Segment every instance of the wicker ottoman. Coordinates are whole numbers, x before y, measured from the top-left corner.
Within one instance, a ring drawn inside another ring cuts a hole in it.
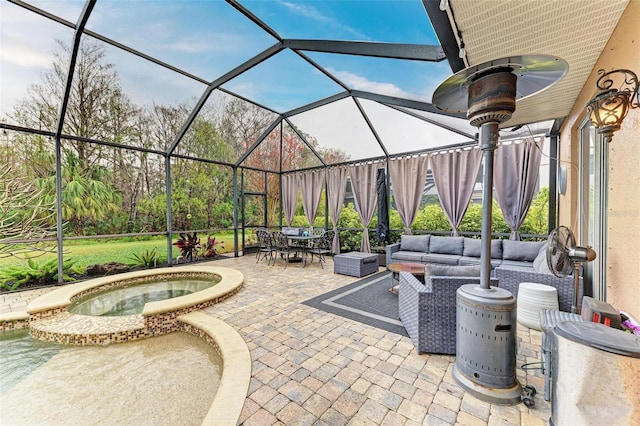
[[[334,273],[358,277],[360,277],[377,272],[379,266],[377,254],[356,252],[350,252],[343,254],[336,255],[333,257],[334,267]]]

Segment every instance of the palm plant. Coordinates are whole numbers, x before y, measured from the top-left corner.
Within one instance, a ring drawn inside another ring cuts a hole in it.
[[[25,266],[4,266],[0,272],[0,287],[12,291],[24,284],[29,284],[44,285],[54,283],[58,280],[58,263],[56,258],[50,259],[43,262],[39,262],[28,257]],[[76,266],[76,260],[71,258],[65,258],[63,262],[63,281],[71,281],[75,280],[69,275],[82,273],[82,269]]]

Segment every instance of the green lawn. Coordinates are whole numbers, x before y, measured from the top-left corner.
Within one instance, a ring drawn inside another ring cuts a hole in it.
[[[167,242],[163,235],[152,239],[139,241],[111,240],[98,240],[66,241],[64,245],[66,258],[70,257],[76,260],[76,264],[84,269],[88,266],[95,264],[102,264],[110,262],[130,263],[134,254],[157,249],[160,260],[166,260]],[[224,242],[216,247],[220,253],[233,252],[233,233],[215,234],[216,240]],[[13,257],[0,258],[0,267],[9,265],[16,266],[23,264],[24,262]],[[55,253],[47,253],[37,258],[38,263],[56,257]],[[174,246],[172,252],[174,258],[180,255],[179,249]],[[206,242],[206,235],[201,238],[202,243]]]

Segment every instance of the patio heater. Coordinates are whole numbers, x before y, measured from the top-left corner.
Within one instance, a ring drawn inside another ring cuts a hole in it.
[[[560,80],[567,73],[567,63],[559,58],[546,55],[521,55],[494,60],[462,70],[443,81],[433,94],[433,105],[446,112],[466,112],[471,124],[480,129],[479,146],[483,153],[484,170],[481,239],[481,269],[480,284],[469,284],[460,287],[457,292],[457,304],[456,361],[453,368],[453,377],[462,388],[480,399],[497,404],[514,404],[520,402],[521,386],[516,378],[516,301],[514,296],[506,290],[490,286],[491,260],[491,239],[493,188],[493,158],[499,136],[499,125],[510,118],[516,107],[516,100],[535,94]]]

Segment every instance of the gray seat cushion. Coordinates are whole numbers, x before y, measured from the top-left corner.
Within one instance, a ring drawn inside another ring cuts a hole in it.
[[[459,260],[462,256],[447,254],[430,253],[428,254],[423,254],[421,257],[421,262],[426,263],[438,263],[452,265],[457,265]]]
[[[338,255],[341,256],[363,259],[363,263],[371,263],[375,262],[378,258],[377,254],[368,253],[356,252],[349,252],[344,254]]]
[[[418,263],[422,262],[422,258],[425,254],[421,252],[405,251],[399,251],[392,254],[391,257],[392,260],[397,261],[418,262]]]
[[[462,256],[458,261],[459,266],[460,265],[478,265],[482,262],[480,257],[472,257]],[[492,268],[496,268],[502,264],[502,260],[500,259],[495,259],[491,258],[491,264]]]
[[[481,272],[480,265],[469,265],[465,266],[455,265],[431,264],[425,264],[425,280],[430,277],[434,276],[467,277],[479,277]]]
[[[533,272],[533,262],[520,261],[512,260],[503,260],[501,266],[507,266],[527,271],[527,270]]]

